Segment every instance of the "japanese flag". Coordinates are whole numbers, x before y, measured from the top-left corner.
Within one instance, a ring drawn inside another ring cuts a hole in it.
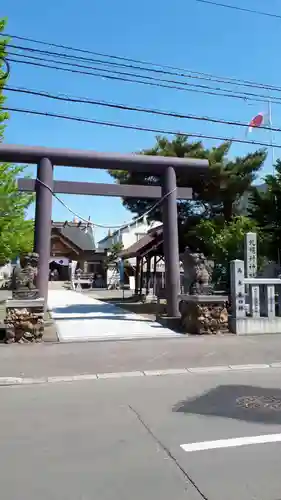
[[[254,116],[251,120],[249,124],[247,132],[250,133],[252,132],[254,128],[265,127],[269,126],[269,117],[267,113],[260,112],[262,113],[258,113],[255,117]]]

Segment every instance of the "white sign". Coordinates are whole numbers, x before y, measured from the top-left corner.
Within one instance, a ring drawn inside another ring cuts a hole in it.
[[[73,279],[75,274],[76,268],[78,262],[76,261],[71,261],[73,262],[69,263],[69,267],[70,271],[71,279]]]
[[[259,317],[260,315],[260,293],[259,286],[251,286],[251,309],[252,317]]]
[[[241,318],[245,317],[245,296],[244,273],[244,262],[240,260],[235,260],[231,262],[231,293],[233,312],[235,318]]]
[[[271,318],[275,317],[275,289],[274,285],[272,285],[266,287],[267,306],[267,314],[269,318]]]
[[[245,233],[244,250],[245,258],[244,256],[245,264],[245,273],[246,277],[251,278],[256,277],[257,271],[257,234],[253,232]]]

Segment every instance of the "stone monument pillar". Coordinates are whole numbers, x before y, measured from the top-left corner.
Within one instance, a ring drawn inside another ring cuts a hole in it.
[[[248,278],[252,278],[256,277],[257,271],[257,234],[254,232],[249,232],[245,234],[244,243],[244,251],[245,273],[245,277]]]
[[[234,260],[230,262],[231,285],[231,295],[232,315],[234,319],[244,318],[246,313],[245,308],[245,295],[244,272],[244,261],[240,260]]]

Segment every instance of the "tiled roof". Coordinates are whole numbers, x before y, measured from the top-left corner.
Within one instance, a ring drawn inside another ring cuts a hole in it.
[[[93,234],[91,225],[87,228],[87,232],[84,231],[87,225],[86,223],[81,225],[79,228],[76,223],[69,222],[64,228],[64,222],[52,222],[52,228],[55,228],[62,236],[66,238],[82,251],[94,251],[96,248]]]

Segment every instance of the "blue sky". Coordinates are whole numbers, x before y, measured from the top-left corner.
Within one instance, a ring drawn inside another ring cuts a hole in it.
[[[16,0],[3,5],[1,14],[8,18],[7,31],[12,34],[83,48],[105,53],[181,67],[189,70],[264,82],[279,86],[281,76],[276,53],[281,25],[281,20],[200,4],[193,0],[160,0],[144,0],[137,2],[106,0],[99,2],[92,0],[63,0],[44,3],[33,0]],[[266,105],[232,99],[102,79],[12,63],[10,85],[128,104],[162,109],[187,114],[206,115],[224,119],[248,122],[256,113],[266,110]],[[91,149],[99,151],[124,152],[134,152],[154,144],[154,134],[65,121],[58,119],[12,113],[6,132],[5,141],[10,143]],[[218,124],[171,118],[104,108],[87,105],[59,102],[9,92],[7,102],[9,106],[35,109],[105,120],[178,131],[245,138],[245,129]],[[123,208],[120,200],[113,198],[67,196],[62,197],[64,201],[85,218],[91,217],[94,222],[110,225],[120,224],[131,219],[132,215]],[[55,178],[63,180],[80,180],[102,182],[113,182],[108,173],[101,171],[60,167],[55,169]],[[280,0],[271,0],[269,6],[261,0],[226,0],[235,5],[281,13]],[[71,220],[72,216],[62,206],[54,202],[53,220]],[[233,145],[231,155],[241,155],[256,148],[248,145]],[[253,140],[269,141],[268,132],[259,130],[254,133]],[[279,105],[273,105],[273,122],[278,128],[279,120]],[[96,238],[101,238],[105,234],[105,230],[97,230]],[[206,145],[216,145],[218,141],[205,141]],[[263,172],[271,171],[269,160]],[[276,143],[280,139],[276,133]]]

